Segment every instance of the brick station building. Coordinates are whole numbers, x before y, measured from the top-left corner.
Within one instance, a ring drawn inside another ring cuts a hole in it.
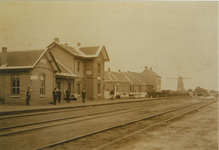
[[[3,47],[0,56],[0,97],[4,97],[6,103],[25,104],[26,100],[26,91],[29,86],[32,88],[31,95],[31,104],[47,104],[52,101],[52,92],[55,87],[60,88],[62,92],[62,101],[65,96],[65,89],[69,88],[71,96],[75,96],[80,97],[82,89],[86,89],[86,99],[91,99],[91,100],[104,97],[104,93],[103,89],[104,83],[104,68],[105,62],[109,62],[109,58],[105,46],[82,47],[79,42],[77,47],[72,47],[65,44],[59,43],[59,39],[55,38],[53,42],[43,50],[26,51],[22,51],[8,52],[7,48]]]

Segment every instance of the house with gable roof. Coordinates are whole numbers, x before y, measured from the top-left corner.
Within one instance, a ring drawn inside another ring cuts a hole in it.
[[[31,95],[31,102],[32,104],[53,102],[52,92],[54,88],[59,88],[62,92],[62,101],[65,97],[65,91],[67,87],[70,90],[71,94],[79,98],[83,89],[87,90],[86,91],[86,99],[91,99],[91,100],[104,97],[104,93],[103,89],[104,83],[104,70],[105,62],[109,62],[109,58],[105,46],[81,47],[79,43],[77,47],[72,47],[65,44],[59,43],[59,38],[55,38],[51,44],[47,46],[45,50],[25,51],[7,52],[7,48],[2,48],[2,53],[0,53],[0,85],[2,85],[0,88],[0,96],[4,97],[6,103],[10,103],[25,104],[26,100],[26,91],[29,86],[32,88]]]
[[[26,104],[26,92],[29,86],[31,89],[31,97],[30,104],[48,103],[52,101],[52,92],[54,87],[55,81],[55,73],[60,73],[61,71],[50,50],[49,49],[28,51],[20,51],[8,52],[6,47],[3,47],[0,56],[0,97],[4,97],[5,103],[12,104]]]
[[[80,97],[83,88],[86,90],[86,99],[92,100],[98,98],[102,99],[104,96],[103,85],[104,87],[104,72],[105,62],[109,62],[109,57],[106,50],[105,46],[98,46],[84,47],[78,42],[77,47],[73,47],[66,44],[62,44],[59,42],[59,38],[55,38],[53,42],[47,47],[52,53],[60,68],[65,68],[65,72],[72,75],[65,78],[63,72],[56,74],[56,87],[63,89],[69,88],[71,95],[77,95],[77,97]]]
[[[152,70],[152,66],[149,70],[147,66],[145,66],[145,69],[141,74],[147,78],[153,85],[154,87],[154,91],[159,92],[161,92],[161,76],[160,76]]]

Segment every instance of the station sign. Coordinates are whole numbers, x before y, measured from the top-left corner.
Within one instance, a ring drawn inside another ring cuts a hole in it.
[[[86,75],[92,75],[92,71],[86,71]]]
[[[38,78],[39,77],[35,75],[31,75],[30,78],[32,80],[37,80]]]

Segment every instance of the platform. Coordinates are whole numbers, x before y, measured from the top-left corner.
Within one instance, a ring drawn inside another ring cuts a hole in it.
[[[33,104],[31,106],[31,101],[29,106],[23,105],[15,105],[1,104],[0,107],[0,115],[7,115],[23,113],[27,113],[45,111],[57,110],[66,109],[77,108],[86,107],[90,107],[104,105],[109,105],[118,103],[122,103],[142,101],[154,99],[164,99],[162,98],[140,98],[136,99],[118,99],[108,100],[104,99],[94,100],[86,100],[85,104],[84,102],[83,104],[81,100],[77,101],[70,101],[70,103],[66,103],[66,101],[62,100],[59,104],[58,101],[56,105],[52,104],[41,104],[43,105],[37,104],[39,105]]]

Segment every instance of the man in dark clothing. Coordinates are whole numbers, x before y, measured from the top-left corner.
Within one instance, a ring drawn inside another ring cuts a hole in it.
[[[82,91],[82,103],[85,103],[85,97],[86,93],[84,88]]]
[[[67,93],[65,93],[66,95],[67,100],[65,101],[68,103],[70,103],[70,98],[69,100],[70,94],[69,89],[67,87],[65,92]]]
[[[57,88],[54,88],[53,95],[53,104],[56,105],[56,104],[58,93],[56,89]]]
[[[59,89],[58,92],[58,103],[60,103],[61,97],[61,89]]]
[[[28,87],[26,94],[26,105],[28,106],[30,101],[31,91],[30,92],[30,87]]]

